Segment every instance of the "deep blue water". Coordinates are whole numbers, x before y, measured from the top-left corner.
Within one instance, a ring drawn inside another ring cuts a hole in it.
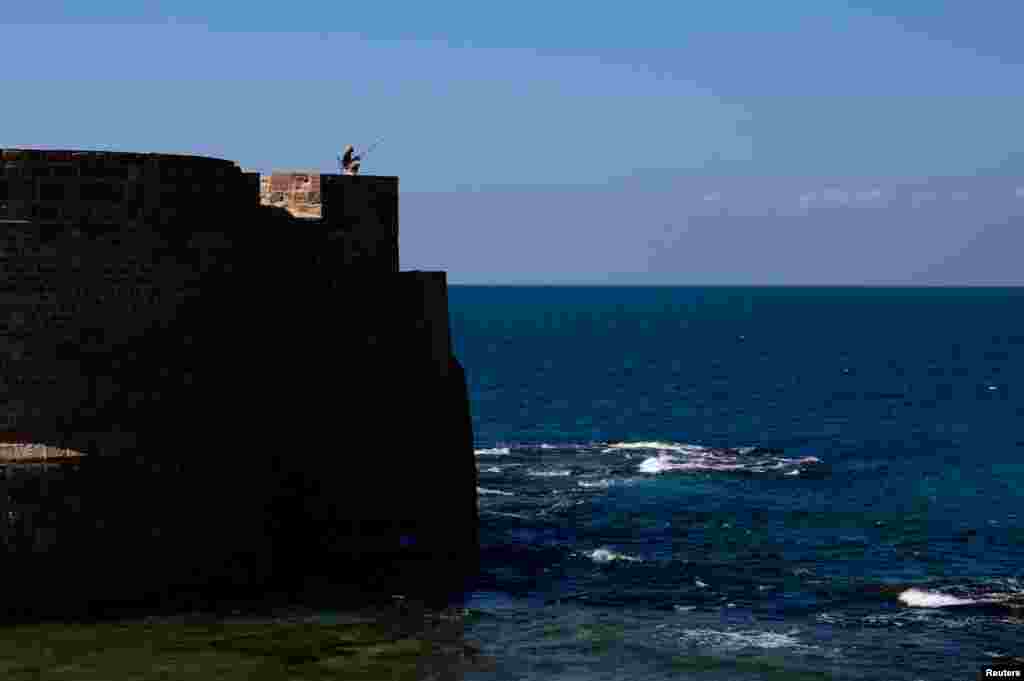
[[[498,659],[499,669],[473,678],[546,679],[778,678],[899,679],[974,678],[983,665],[1024,651],[1024,289],[451,287],[450,312],[456,352],[468,371],[476,439],[484,566],[469,605],[475,614],[468,632]]]

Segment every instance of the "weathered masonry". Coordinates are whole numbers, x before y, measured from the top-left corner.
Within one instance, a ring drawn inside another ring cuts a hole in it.
[[[1,150],[0,170],[0,442],[28,442],[67,448],[86,455],[56,463],[0,463],[0,552],[8,578],[24,586],[6,602],[7,613],[61,613],[75,603],[92,609],[113,601],[164,600],[187,590],[239,593],[316,576],[341,584],[409,558],[472,565],[477,545],[476,477],[465,375],[451,348],[444,272],[399,272],[397,177],[323,175],[322,219],[296,219],[283,210],[259,205],[259,176],[243,173],[231,162],[198,157],[106,152]],[[76,579],[62,577],[71,565]]]
[[[88,224],[95,228],[105,225],[120,227],[161,224],[202,216],[235,214],[255,204],[253,197],[259,195],[259,176],[255,173],[243,173],[233,162],[217,159],[179,155],[65,151],[3,150],[0,180],[0,219],[25,219],[44,225],[67,224]]]

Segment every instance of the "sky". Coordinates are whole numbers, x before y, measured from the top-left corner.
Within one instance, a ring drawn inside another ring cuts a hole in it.
[[[334,172],[339,148],[384,140],[363,162],[363,173],[401,177],[401,267],[447,271],[452,284],[897,285],[1024,285],[1014,254],[1024,251],[1024,42],[1018,38],[1024,10],[1020,0],[856,0],[672,2],[481,2],[373,3],[162,0],[38,1],[5,5],[0,30],[7,65],[0,73],[0,147],[71,148],[191,153],[232,159],[248,170],[307,169]]]

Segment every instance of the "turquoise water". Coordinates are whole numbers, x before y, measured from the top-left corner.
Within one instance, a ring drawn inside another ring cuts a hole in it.
[[[450,296],[453,336],[470,383],[478,464],[484,565],[467,603],[473,614],[466,633],[498,660],[498,668],[477,678],[752,678],[918,679],[973,678],[984,665],[1024,654],[1024,322],[1024,289],[628,288],[452,287]]]

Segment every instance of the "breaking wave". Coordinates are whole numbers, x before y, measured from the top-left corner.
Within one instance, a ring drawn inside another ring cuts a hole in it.
[[[726,448],[714,448],[695,445],[652,441],[648,442],[622,443],[611,445],[603,451],[609,453],[621,450],[645,450],[654,453],[639,464],[637,470],[642,473],[658,474],[670,471],[719,471],[726,472],[781,473],[785,475],[800,475],[801,467],[820,463],[820,458],[809,456],[796,458],[780,456],[778,450],[756,447]]]
[[[898,600],[911,607],[928,608],[937,608],[950,606],[967,605],[973,604],[979,602],[973,599],[964,599],[938,592],[931,592],[913,588],[905,591],[899,595]]]
[[[493,495],[510,496],[514,496],[514,493],[508,492],[486,488],[483,488],[478,486],[477,489],[478,494],[485,495]]]
[[[609,479],[601,479],[593,482],[585,481],[577,481],[577,486],[584,488],[589,488],[606,489],[610,487],[612,483]]]
[[[629,442],[609,444],[607,448],[602,451],[605,453],[613,453],[619,450],[647,449],[664,450],[685,451],[691,449],[702,449],[698,446],[655,441],[644,441],[642,442]]]
[[[615,552],[607,548],[598,548],[591,552],[582,554],[584,556],[598,563],[607,563],[615,561],[642,562],[641,558],[631,556]]]
[[[780,450],[763,447],[719,448],[654,439],[627,442],[552,443],[514,443],[502,442],[473,450],[478,458],[477,470],[481,476],[500,475],[507,476],[509,485],[529,485],[529,481],[544,481],[546,489],[532,491],[545,494],[599,493],[621,485],[639,481],[646,475],[656,475],[668,472],[706,471],[750,473],[773,473],[780,476],[796,476],[808,468],[821,462],[814,456],[783,456]],[[521,490],[505,491],[484,487],[478,494],[486,495],[515,496]],[[502,457],[500,465],[492,457]]]
[[[539,460],[560,463],[556,469],[544,470],[535,467],[526,474],[536,477],[556,477],[572,475],[581,472],[574,468],[586,463],[579,456],[603,454],[619,454],[625,459],[642,459],[635,469],[648,474],[685,470],[740,471],[760,473],[775,472],[786,475],[799,475],[804,468],[820,463],[820,459],[814,456],[790,457],[782,456],[781,450],[767,447],[753,446],[720,448],[659,440],[645,440],[636,442],[507,444],[473,450],[476,456],[512,456],[516,459]],[[574,453],[572,471],[565,469],[566,459],[558,455]]]
[[[488,455],[500,456],[510,454],[510,448],[506,447],[499,447],[495,448],[491,448],[475,449],[474,452],[475,456]]]
[[[529,470],[526,475],[533,477],[563,477],[571,475],[573,473],[568,470],[551,470],[547,471],[535,470]]]
[[[1024,590],[1017,579],[1013,578],[986,579],[976,583],[955,585],[941,590],[912,587],[902,591],[897,599],[905,605],[914,608],[951,608],[977,610],[1024,611]]]

